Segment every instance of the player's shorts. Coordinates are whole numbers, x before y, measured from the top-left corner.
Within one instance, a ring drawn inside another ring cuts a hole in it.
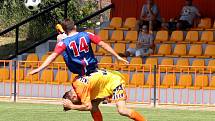
[[[127,99],[126,91],[124,86],[123,85],[122,83],[121,85],[120,85],[113,90],[113,94],[112,99],[115,101],[123,101]]]

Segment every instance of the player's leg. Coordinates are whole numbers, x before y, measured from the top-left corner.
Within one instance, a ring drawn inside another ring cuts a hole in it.
[[[94,120],[95,121],[103,121],[102,115],[101,112],[99,108],[99,103],[100,105],[101,100],[93,100],[92,102],[91,100],[92,106],[92,110],[90,111],[92,116]]]
[[[135,121],[146,121],[146,119],[140,114],[134,110],[130,109],[129,110],[126,106],[126,102],[124,101],[117,101],[116,103],[117,109],[120,115],[125,116],[129,118],[134,120]]]

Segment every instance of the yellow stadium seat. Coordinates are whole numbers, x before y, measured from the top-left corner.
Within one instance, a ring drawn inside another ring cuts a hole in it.
[[[102,68],[109,69],[113,66],[111,65],[110,65],[113,61],[112,62],[112,57],[110,56],[105,56],[101,58],[99,62],[99,68]],[[106,63],[108,64],[105,64]]]
[[[158,63],[158,59],[156,58],[147,58],[145,63],[144,66],[144,71],[151,71],[149,70],[153,71],[154,67],[155,64],[157,67]],[[151,67],[151,68],[150,69],[150,67]]]
[[[41,77],[39,81],[33,81],[33,83],[41,84],[53,82],[54,78],[54,75],[53,70],[49,69],[45,69],[45,71],[44,69],[41,75]]]
[[[203,31],[201,37],[201,38],[199,43],[215,43],[213,42],[214,40],[214,36],[212,31]]]
[[[209,60],[206,70],[207,73],[214,73],[215,71],[215,60]]]
[[[180,76],[179,80],[178,85],[174,86],[171,86],[171,88],[175,88],[180,89],[184,88],[189,87],[192,85],[192,75],[188,74],[184,74],[180,75]]]
[[[24,81],[22,82],[38,82],[39,78],[39,73],[37,73],[33,75],[28,75],[24,77]],[[28,70],[29,73],[31,70]]]
[[[60,55],[55,59],[54,64],[54,68],[65,68],[63,69],[67,68],[63,57],[64,56]]]
[[[85,30],[85,32],[89,32],[94,34],[95,32],[95,30],[93,29],[89,29]]]
[[[210,81],[210,83],[208,87],[203,87],[203,89],[210,90],[215,90],[215,77],[214,75]]]
[[[192,89],[200,89],[208,86],[209,82],[208,81],[208,76],[206,75],[197,75],[195,79],[194,85],[187,88]]]
[[[157,43],[165,42],[168,41],[168,31],[164,31],[162,30],[163,31],[158,31],[155,38],[154,42]]]
[[[124,75],[124,80],[126,84],[126,85],[130,85],[129,84],[130,77],[128,73],[122,73],[123,77]]]
[[[130,48],[136,49],[136,43],[130,43],[129,45],[129,49]]]
[[[184,57],[191,57],[189,58],[193,57],[197,57],[202,55],[202,45],[200,44],[194,44],[190,46],[190,48],[189,52],[187,56],[181,56]]]
[[[147,80],[145,84],[145,85],[142,86],[145,88],[150,88],[154,86],[154,74],[149,74],[147,78]],[[159,74],[156,74],[156,86],[160,85]]]
[[[114,49],[116,53],[120,53],[124,54],[126,50],[126,46],[125,43],[115,43],[114,45]]]
[[[169,88],[171,86],[175,86],[176,84],[176,75],[174,74],[168,74],[164,75],[164,76],[161,86],[160,84],[160,88]]]
[[[190,71],[194,72],[203,71],[205,70],[204,65],[205,67],[205,61],[203,60],[195,59],[197,60],[193,60],[192,66],[190,70]]]
[[[37,54],[35,53],[31,53],[27,55],[27,57],[26,61],[39,61],[39,58]],[[37,67],[37,62],[29,62],[28,64],[28,62],[24,65],[27,67]]]
[[[142,66],[143,62],[142,63],[142,58],[138,57],[135,57],[131,58],[130,62],[129,69],[132,70],[142,71],[143,70]],[[132,66],[132,64],[133,64],[133,65]]]
[[[176,45],[172,54],[173,55],[169,55],[167,56],[174,57],[185,56],[187,52],[187,49],[186,44],[176,44]]]
[[[157,54],[151,55],[154,56],[161,56],[170,55],[171,53],[171,45],[169,44],[161,44],[158,50]]]
[[[121,30],[135,30],[137,22],[136,18],[126,18],[126,19],[122,27],[123,28],[118,28]]]
[[[108,30],[101,30],[98,32],[98,36],[100,36],[102,40],[102,41],[106,41],[109,40],[109,34]]]
[[[126,42],[123,40],[124,34],[123,36],[123,31],[121,30],[116,30],[114,31],[113,31],[112,35],[109,41],[110,42]]]
[[[189,64],[189,59],[178,59],[176,64],[175,71],[176,72],[188,71],[189,67],[188,68]]]
[[[171,71],[173,70],[173,64],[174,66],[173,59],[171,58],[166,58],[162,59],[160,66],[161,64],[160,69],[161,72],[165,72],[168,71],[166,72]]]
[[[56,79],[52,82],[48,82],[48,83],[53,84],[62,84],[68,82],[68,74],[67,70],[58,70],[56,75]]]
[[[132,76],[131,83],[130,81],[130,86],[140,87],[144,85],[144,74],[142,73],[134,73]]]
[[[10,79],[10,73],[9,69],[5,68],[0,68],[0,82],[5,81]]]
[[[207,45],[203,56],[202,57],[208,58],[212,58],[213,57],[214,59],[215,55],[215,45]]]
[[[184,40],[184,36],[183,31],[173,31],[171,35],[170,40],[169,42],[167,40],[167,43],[170,43],[182,42]]]
[[[105,29],[117,29],[121,27],[122,25],[122,18],[120,17],[113,17],[111,20],[111,21],[108,27],[104,28]]]
[[[131,42],[129,43],[133,42],[137,42],[138,36],[138,32],[136,31],[128,31],[126,34],[125,38],[125,42]]]
[[[17,80],[17,82],[23,82],[24,79],[24,69],[18,69],[16,70],[16,80]],[[11,73],[11,78],[10,79],[9,80],[5,80],[5,82],[14,82],[14,73],[15,73],[13,69],[12,73]],[[10,79],[11,79],[11,80]]]
[[[199,36],[198,31],[188,31],[186,36],[185,41],[181,42],[184,43],[193,43],[197,42],[199,38],[197,37]]]

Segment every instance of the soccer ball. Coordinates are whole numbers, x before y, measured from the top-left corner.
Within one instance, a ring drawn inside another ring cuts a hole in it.
[[[41,4],[41,0],[25,0],[24,3],[25,7],[30,11],[36,11],[40,9]]]

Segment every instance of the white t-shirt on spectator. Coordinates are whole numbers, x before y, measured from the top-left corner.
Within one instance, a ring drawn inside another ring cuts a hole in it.
[[[181,16],[179,20],[184,20],[188,22],[190,23],[188,24],[191,24],[192,26],[194,18],[196,18],[198,13],[199,13],[199,10],[194,6],[185,6],[182,8],[181,15]]]

